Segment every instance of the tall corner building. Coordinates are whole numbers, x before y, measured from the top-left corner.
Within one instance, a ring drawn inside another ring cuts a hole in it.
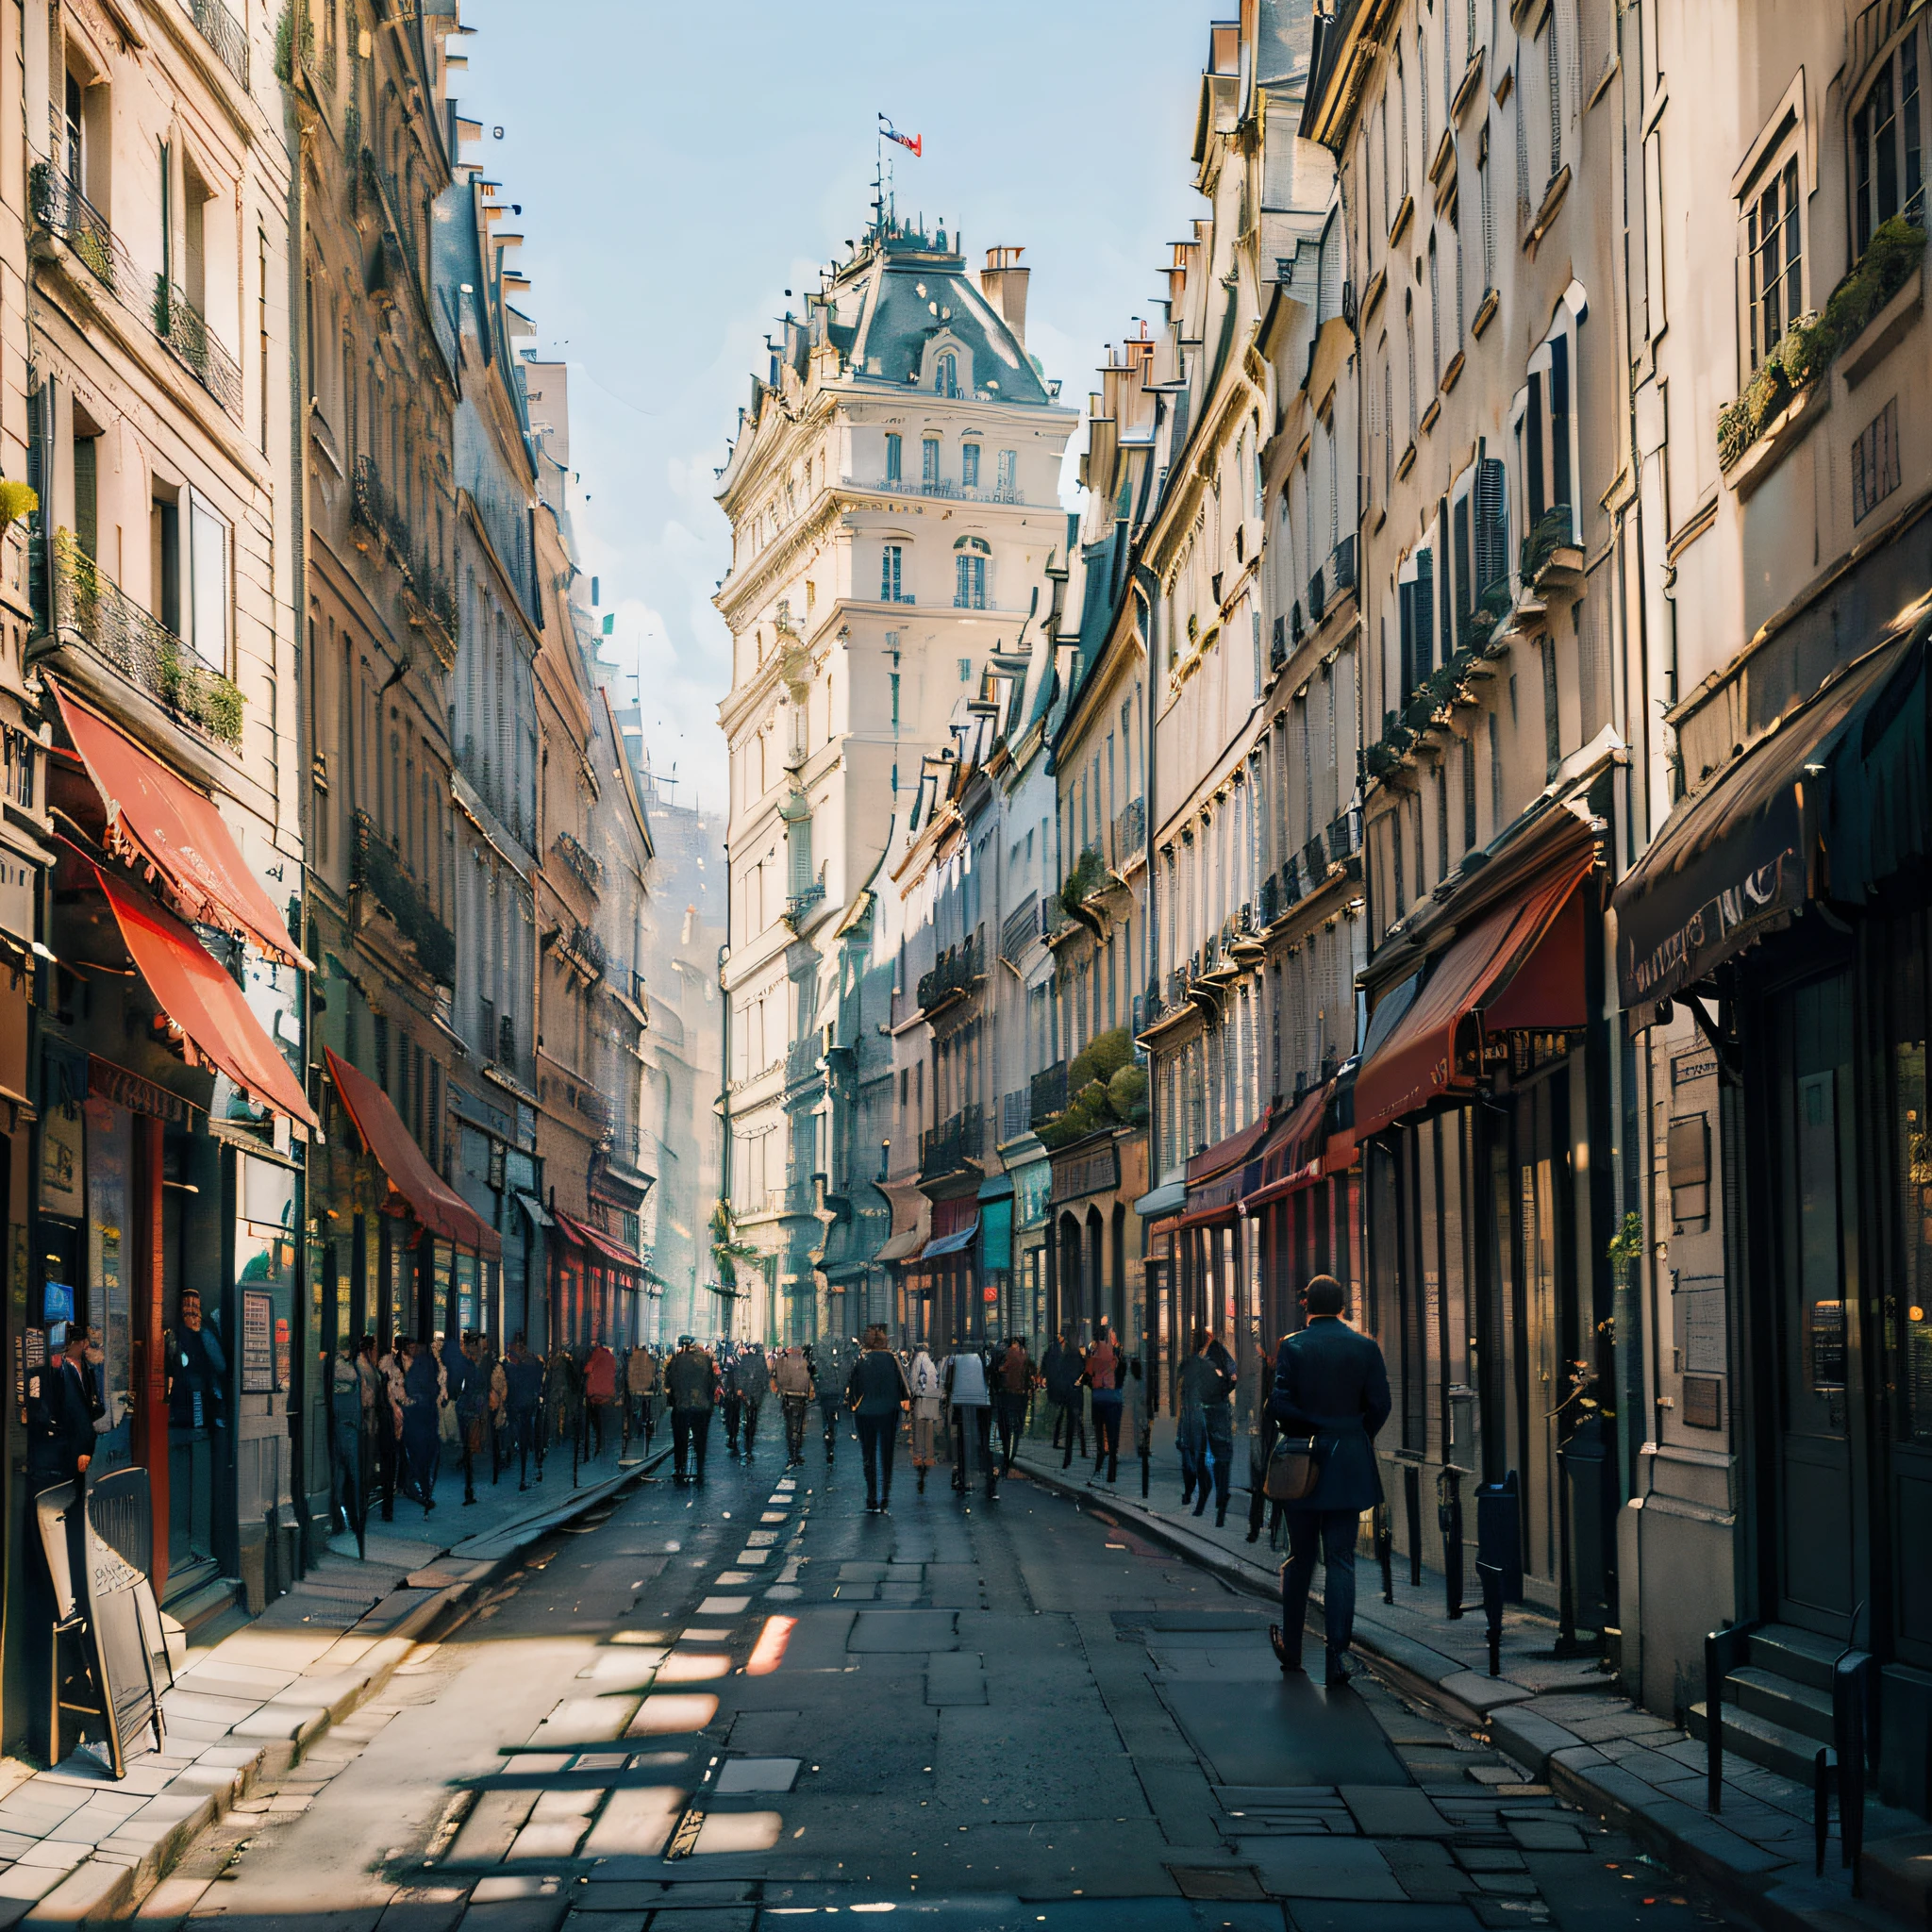
[[[1077,420],[1024,348],[1027,274],[1017,248],[993,248],[975,275],[943,227],[927,234],[886,215],[787,319],[762,378],[754,378],[717,492],[733,528],[732,563],[715,599],[733,633],[733,680],[720,716],[730,748],[728,945],[724,965],[725,1168],[723,1189],[740,1246],[756,1250],[716,1299],[718,1328],[808,1340],[825,1329],[827,1274],[862,1226],[889,1150],[856,1148],[856,1088],[841,1076],[859,1042],[838,1038],[841,973],[889,941],[874,924],[891,914],[875,889],[883,857],[915,795],[923,758],[944,753],[970,718],[991,654],[1042,620],[1051,603],[1047,571],[1066,535],[1058,491],[1062,450]]]

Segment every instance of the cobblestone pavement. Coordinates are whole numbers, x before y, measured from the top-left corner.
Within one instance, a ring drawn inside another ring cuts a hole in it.
[[[1267,1609],[1196,1567],[1020,1479],[992,1503],[952,1494],[941,1471],[922,1496],[902,1465],[890,1516],[867,1516],[849,1441],[835,1468],[715,1460],[703,1488],[646,1484],[535,1550],[450,1638],[416,1651],[369,1703],[204,1838],[141,1908],[144,1923],[428,1932],[737,1932],[851,1912],[958,1928],[1228,1928],[1228,1932],[1466,1932],[1548,1924],[1575,1932],[1639,1924],[1677,1932],[1723,1921],[1718,1907],[1520,1774],[1488,1740],[1370,1679],[1341,1692],[1280,1676],[1266,1644]]]

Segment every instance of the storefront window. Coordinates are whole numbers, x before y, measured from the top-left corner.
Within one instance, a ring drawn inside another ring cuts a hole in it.
[[[109,1466],[123,1466],[130,1457],[130,1442],[124,1422],[131,1406],[132,1316],[125,1238],[132,1151],[131,1117],[126,1110],[96,1096],[86,1102],[88,1307],[84,1312],[92,1344],[97,1341],[105,1353],[95,1372],[102,1378],[99,1393],[113,1427],[102,1443],[101,1459]]]
[[[455,1261],[457,1306],[457,1326],[459,1333],[467,1334],[478,1327],[477,1257],[467,1253],[458,1253]]]

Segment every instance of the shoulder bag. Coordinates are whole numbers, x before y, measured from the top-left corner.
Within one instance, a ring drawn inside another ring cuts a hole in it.
[[[1318,1441],[1315,1437],[1282,1437],[1277,1440],[1270,1455],[1264,1476],[1264,1494],[1271,1502],[1290,1504],[1305,1501],[1314,1491],[1322,1473]]]

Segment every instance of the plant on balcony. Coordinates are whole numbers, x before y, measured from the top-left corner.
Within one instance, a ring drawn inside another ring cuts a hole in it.
[[[1063,909],[1071,916],[1077,915],[1081,908],[1105,883],[1107,876],[1106,861],[1097,846],[1089,846],[1082,851],[1063,885],[1060,897]]]
[[[0,479],[0,536],[15,522],[39,510],[40,503],[38,493],[28,483],[15,479]]]
[[[1052,1150],[1096,1132],[1141,1124],[1147,1115],[1147,1077],[1144,1068],[1135,1062],[1129,1030],[1122,1026],[1097,1035],[1074,1060],[1067,1074],[1070,1098],[1065,1108],[1035,1128],[1041,1141]]]
[[[292,5],[285,5],[277,18],[275,44],[275,73],[285,87],[292,84],[295,54],[296,10]],[[305,66],[313,58],[315,41],[315,25],[307,4],[300,7],[301,58]]]
[[[1493,581],[1485,588],[1472,614],[1471,625],[1475,650],[1484,650],[1492,640],[1496,631],[1510,614],[1513,603],[1509,582],[1507,575]]]
[[[1525,584],[1533,584],[1557,549],[1574,543],[1574,519],[1570,505],[1556,504],[1547,508],[1534,523],[1523,540],[1520,559],[1521,577]]]
[[[1721,468],[1729,470],[1794,398],[1816,382],[1918,267],[1925,249],[1925,230],[1900,215],[1880,225],[1857,265],[1837,284],[1821,312],[1799,317],[1760,365],[1738,399],[1718,412],[1718,441]]]

